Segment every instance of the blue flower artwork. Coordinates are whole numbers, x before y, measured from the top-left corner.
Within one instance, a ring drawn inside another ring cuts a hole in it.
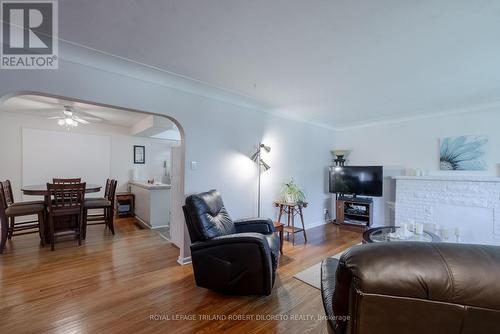
[[[472,170],[476,171],[481,170],[486,170],[487,166],[485,158],[486,154],[486,148],[488,141],[488,137],[484,136],[460,136],[456,137],[448,137],[441,139],[440,150],[440,170]]]

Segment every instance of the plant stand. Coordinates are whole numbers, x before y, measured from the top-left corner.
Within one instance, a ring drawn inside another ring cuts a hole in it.
[[[307,243],[307,238],[305,229],[302,209],[307,207],[307,203],[294,203],[278,202],[274,202],[274,205],[279,208],[278,220],[276,221],[280,222],[283,214],[287,214],[287,225],[285,225],[283,229],[287,234],[288,241],[291,233],[292,239],[292,245],[296,244],[295,243],[295,233],[303,232],[304,238],[304,242]],[[294,220],[295,215],[299,215],[301,219],[302,228],[295,227],[294,223],[295,219]]]

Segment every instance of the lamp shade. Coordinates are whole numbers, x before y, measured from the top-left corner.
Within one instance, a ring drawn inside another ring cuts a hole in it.
[[[270,169],[271,168],[264,160],[260,159],[261,166],[265,169],[263,170],[266,171]]]
[[[267,146],[263,144],[260,144],[260,147],[264,149],[268,154],[271,150],[270,146]]]
[[[260,143],[257,148],[255,152],[250,156],[250,159],[256,163],[259,161],[260,158],[261,161],[262,164],[262,158],[261,160],[260,157],[261,151],[262,149],[266,151],[268,154],[271,150],[271,147]],[[268,167],[266,170],[269,169]]]
[[[338,150],[332,150],[330,151],[331,153],[334,157],[343,156],[345,158],[347,158],[352,151],[353,150],[340,149],[336,149]]]
[[[250,159],[255,162],[257,162],[259,158],[259,156],[260,150],[257,150],[256,152],[251,155]]]

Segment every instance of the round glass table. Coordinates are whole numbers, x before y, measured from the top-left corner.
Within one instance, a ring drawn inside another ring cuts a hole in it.
[[[438,236],[430,232],[424,230],[422,234],[417,234],[412,232],[410,236],[404,237],[398,236],[397,230],[401,228],[397,226],[390,226],[388,227],[380,227],[372,228],[368,230],[363,233],[363,243],[391,242],[411,241],[424,242],[440,242],[441,240]]]

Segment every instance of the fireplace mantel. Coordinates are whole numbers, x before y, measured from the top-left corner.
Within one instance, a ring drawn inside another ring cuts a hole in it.
[[[471,243],[500,244],[500,178],[489,176],[467,175],[451,175],[414,176],[401,176],[393,177],[396,181],[396,201],[395,220],[397,225],[410,221],[426,224],[435,224],[453,231],[461,229],[461,241]]]
[[[411,180],[432,181],[440,181],[463,182],[500,182],[500,177],[486,176],[464,175],[434,175],[430,176],[398,176],[392,177],[396,180]]]

